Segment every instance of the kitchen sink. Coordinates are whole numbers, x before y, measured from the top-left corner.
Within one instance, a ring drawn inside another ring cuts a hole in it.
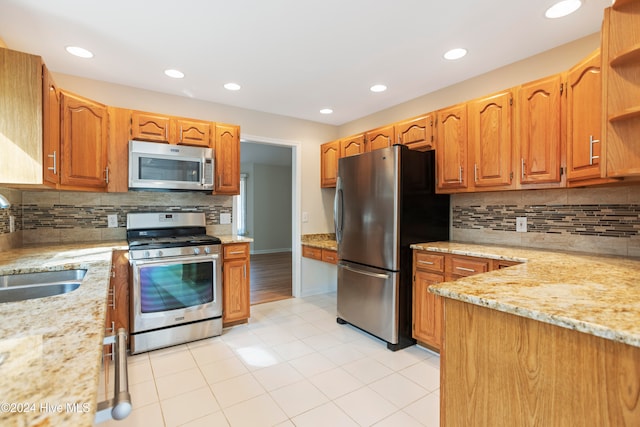
[[[47,271],[43,272],[6,275],[0,275],[0,303],[7,302],[12,302],[45,297],[63,294],[70,292],[78,288],[86,273],[86,269],[76,269],[72,270]]]

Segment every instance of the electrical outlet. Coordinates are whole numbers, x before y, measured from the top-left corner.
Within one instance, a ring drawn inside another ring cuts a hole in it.
[[[516,217],[516,232],[522,232],[526,233],[527,231],[527,218],[525,217]]]
[[[232,220],[231,213],[221,213],[220,216],[220,224],[231,224]]]
[[[9,215],[9,229],[10,233],[16,232],[15,231],[15,216],[11,215],[10,217]]]
[[[307,223],[309,220],[309,216],[308,212],[302,212],[302,221],[303,223]]]
[[[107,218],[108,228],[114,228],[118,227],[118,221],[117,214],[110,214],[112,215],[108,215]]]

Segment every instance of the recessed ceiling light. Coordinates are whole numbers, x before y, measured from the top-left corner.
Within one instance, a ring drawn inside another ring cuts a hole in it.
[[[185,75],[181,71],[173,69],[168,69],[163,72],[169,77],[179,79],[184,78]]]
[[[448,51],[444,54],[444,58],[448,60],[456,60],[466,56],[467,52],[467,50],[463,48],[456,48]]]
[[[240,85],[236,83],[231,82],[229,83],[224,84],[224,88],[231,91],[235,91],[240,90],[241,86]]]
[[[370,87],[370,91],[375,92],[377,93],[386,91],[387,90],[387,86],[382,84],[376,84]]]
[[[546,10],[545,15],[546,17],[551,19],[560,18],[568,15],[574,12],[581,7],[582,3],[581,0],[564,0],[555,4]]]
[[[329,108],[323,108],[325,109],[321,109],[320,112],[322,114],[332,114],[333,112],[333,110]]]
[[[68,46],[65,48],[67,52],[75,56],[83,58],[91,58],[95,55],[92,52],[86,49],[80,47],[74,46]]]

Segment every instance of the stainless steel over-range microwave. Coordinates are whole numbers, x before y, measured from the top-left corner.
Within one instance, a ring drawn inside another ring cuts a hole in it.
[[[209,148],[172,145],[163,143],[144,142],[131,140],[129,144],[129,189],[213,191],[214,187],[214,166],[213,149]]]

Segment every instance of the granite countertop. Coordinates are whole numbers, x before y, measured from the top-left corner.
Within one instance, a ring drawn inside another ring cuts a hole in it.
[[[430,286],[429,291],[441,296],[498,310],[590,334],[640,348],[640,259],[548,251],[457,242],[434,242],[412,245],[413,249],[427,250],[455,254],[522,262],[518,265],[449,282]]]
[[[217,235],[216,237],[220,238],[222,244],[239,243],[250,243],[254,241],[254,239],[249,237],[242,236],[236,235]]]
[[[324,233],[322,234],[309,234],[301,236],[301,243],[304,245],[317,248],[330,250],[337,251],[337,244],[335,234],[331,233]]]
[[[0,426],[59,426],[63,425],[92,426],[96,409],[98,382],[101,361],[108,286],[111,274],[112,249],[128,249],[126,242],[104,242],[49,246],[36,246],[0,252],[0,274],[15,274],[48,270],[88,269],[79,288],[67,294],[43,298],[0,304],[0,353],[6,356],[0,364]]]

